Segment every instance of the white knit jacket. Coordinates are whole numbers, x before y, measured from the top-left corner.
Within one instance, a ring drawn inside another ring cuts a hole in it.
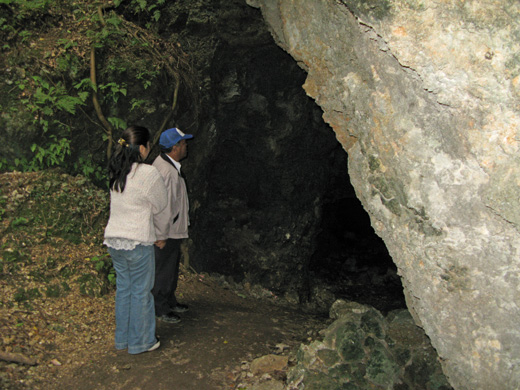
[[[122,193],[114,190],[110,190],[110,215],[108,223],[105,230],[105,238],[122,238],[130,240],[134,240],[143,243],[152,243],[156,241],[155,227],[153,221],[154,215],[159,213],[167,206],[167,192],[163,179],[155,167],[149,165],[134,163],[130,173],[128,174],[125,188]]]

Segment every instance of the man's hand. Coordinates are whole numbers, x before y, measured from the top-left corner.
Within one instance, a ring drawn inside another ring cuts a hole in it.
[[[166,240],[158,240],[154,243],[159,249],[163,249],[164,248],[166,244]]]

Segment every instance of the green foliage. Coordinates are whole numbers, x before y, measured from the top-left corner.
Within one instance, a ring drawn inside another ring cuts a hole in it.
[[[9,248],[0,253],[0,277],[7,276],[17,272],[20,268],[20,264],[25,262],[26,256],[20,251]]]
[[[30,148],[32,157],[30,160],[24,157],[14,159],[14,167],[23,171],[34,171],[57,166],[63,166],[67,157],[71,154],[70,126],[59,120],[58,114],[63,113],[75,115],[78,106],[84,105],[89,93],[81,90],[75,97],[69,94],[64,84],[60,81],[53,83],[39,76],[32,77],[16,80],[16,85],[20,91],[22,97],[19,102],[31,113],[33,125],[41,128],[43,134],[48,133],[43,143],[33,143]],[[12,164],[5,159],[0,159],[0,166],[2,170],[13,168]]]
[[[16,81],[17,86],[22,92],[22,96],[21,103],[32,113],[34,118],[33,123],[42,126],[43,132],[47,132],[51,124],[61,128],[64,125],[53,117],[60,112],[64,112],[75,115],[77,106],[84,105],[88,96],[88,92],[80,91],[76,97],[69,94],[63,82],[59,81],[53,84],[39,76],[33,76],[29,78]]]
[[[111,100],[116,103],[117,103],[121,93],[121,95],[126,96],[127,92],[127,87],[123,84],[118,84],[114,82],[109,82],[111,83],[103,84],[99,85],[98,87],[101,92],[103,92],[107,99]]]
[[[161,14],[160,10],[160,6],[165,5],[165,0],[130,0],[129,4],[125,4],[125,7],[129,9],[134,15],[140,15],[144,14],[151,20],[145,24],[147,28],[151,28],[153,22],[157,22],[160,18]],[[115,0],[114,2],[117,7],[121,6],[124,2],[121,0]]]
[[[77,43],[70,39],[66,38],[64,39],[58,39],[57,43],[63,47],[63,49],[67,49],[72,48],[77,46]]]
[[[77,172],[91,181],[95,183],[105,183],[108,179],[107,175],[106,170],[99,166],[93,163],[91,159],[87,159],[83,157],[79,157],[78,161],[73,164],[74,172]]]
[[[15,169],[15,165],[12,164],[9,160],[4,157],[0,157],[0,172],[2,172],[11,171]]]
[[[107,119],[114,128],[118,130],[124,130],[126,127],[127,129],[127,123],[123,119],[115,117],[109,117]]]
[[[66,156],[70,155],[70,140],[65,138],[57,139],[53,134],[51,137],[51,141],[46,148],[40,146],[36,144],[31,145],[31,150],[34,154],[34,158],[31,163],[30,170],[37,170],[61,165],[64,163]]]
[[[143,84],[143,88],[146,89],[150,87],[153,83],[154,80],[159,76],[159,72],[158,71],[153,69],[149,70],[145,69],[138,72],[137,71],[136,78],[137,80],[141,80]]]
[[[14,301],[20,303],[25,301],[29,301],[42,296],[38,288],[28,288],[26,289],[22,287],[20,287],[14,295]]]
[[[34,237],[60,237],[72,243],[79,243],[84,241],[84,236],[95,233],[106,216],[108,204],[107,194],[87,183],[84,177],[71,177],[55,170],[45,175],[45,180],[35,182],[31,188],[30,196],[23,206],[19,208],[15,219],[22,221],[27,221],[23,228],[26,233]],[[11,230],[18,228],[11,223]]]
[[[29,221],[27,218],[23,217],[17,217],[13,219],[11,223],[11,227],[15,228],[21,226],[25,226],[27,225]]]
[[[153,93],[142,93],[155,85],[159,89],[164,88],[164,80],[188,80],[192,70],[189,59],[175,42],[164,41],[156,34],[157,24],[166,0],[115,0],[106,8],[102,2],[82,1],[22,0],[0,0],[0,6],[8,11],[6,16],[0,14],[0,37],[1,43],[0,65],[5,71],[7,88],[5,98],[0,98],[0,111],[12,113],[5,117],[6,128],[17,129],[30,135],[26,143],[9,149],[10,156],[0,156],[0,171],[19,170],[29,172],[55,167],[64,167],[100,183],[105,181],[104,164],[100,167],[86,156],[90,153],[99,153],[111,135],[89,99],[95,91],[104,116],[115,131],[126,128],[128,123],[150,114],[150,107],[158,106]],[[97,87],[90,81],[91,47],[97,48],[94,53]],[[173,92],[174,82],[166,87]],[[171,107],[169,102],[161,107]]]
[[[72,288],[90,296],[99,296],[114,290],[116,276],[110,258],[102,246],[103,236],[103,229],[107,222],[109,199],[107,192],[99,189],[80,176],[74,177],[55,169],[37,173],[2,175],[0,185],[1,190],[0,205],[5,209],[2,235],[3,239],[0,249],[0,283],[12,285],[14,292],[0,298],[0,307],[22,305],[29,309],[40,305],[39,297],[59,298],[69,294]]]
[[[94,263],[96,271],[101,275],[103,275],[111,286],[115,286],[116,282],[116,274],[112,264],[111,257],[107,254],[103,254],[105,255],[95,256],[90,259],[88,258],[85,260],[89,260]]]
[[[9,6],[17,11],[15,14],[15,19],[18,21],[22,21],[26,19],[31,18],[46,12],[53,0],[0,0],[0,4],[4,4]]]
[[[32,37],[32,33],[30,31],[26,30],[23,30],[18,33],[20,34],[18,34],[22,41],[22,42],[26,42],[28,40]]]
[[[71,153],[70,140],[66,138],[57,139],[56,135],[51,135],[49,141],[44,147],[37,144],[32,144],[30,149],[32,153],[32,159],[30,160],[24,157],[14,159],[14,164],[4,158],[0,158],[0,171],[7,171],[18,170],[24,172],[32,172],[54,167],[63,166],[67,158]]]

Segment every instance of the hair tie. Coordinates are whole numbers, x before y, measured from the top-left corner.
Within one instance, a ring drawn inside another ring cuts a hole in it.
[[[128,143],[122,138],[121,137],[118,141],[118,144],[124,147],[128,147]]]

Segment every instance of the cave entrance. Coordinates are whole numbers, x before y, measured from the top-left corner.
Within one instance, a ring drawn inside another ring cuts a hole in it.
[[[326,199],[322,206],[322,216],[317,236],[315,249],[310,258],[309,269],[310,278],[313,282],[315,290],[320,290],[317,286],[323,285],[336,297],[372,306],[384,313],[406,307],[401,280],[397,273],[397,269],[382,239],[376,235],[370,223],[370,218],[355,195],[354,190],[348,181],[342,180],[338,182],[342,196],[336,198]],[[331,175],[341,175],[346,172],[331,172]]]
[[[320,302],[320,308],[328,308],[337,297],[370,304],[383,311],[404,305],[400,280],[385,246],[370,226],[369,219],[356,197],[348,175],[347,155],[329,125],[324,122],[322,109],[302,89],[308,74],[287,53],[275,44],[258,10],[236,3],[236,14],[226,14],[227,19],[214,30],[212,55],[205,70],[207,91],[200,123],[205,123],[190,146],[190,157],[186,163],[191,190],[190,203],[197,205],[192,212],[190,263],[196,270],[224,275],[235,282],[261,286],[294,302]],[[195,30],[186,37],[192,39],[209,30]]]

